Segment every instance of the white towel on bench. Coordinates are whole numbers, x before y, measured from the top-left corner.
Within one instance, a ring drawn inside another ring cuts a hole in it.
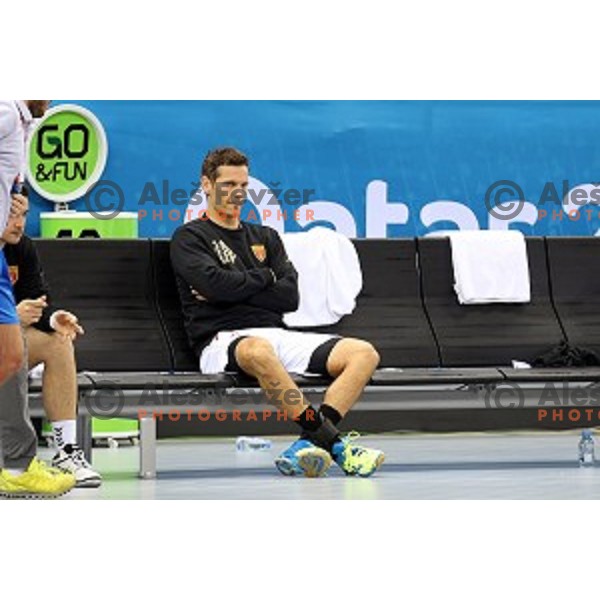
[[[528,303],[531,299],[529,267],[525,239],[520,231],[485,231],[461,231],[448,233],[450,240],[456,293],[461,304],[510,303]]]
[[[305,232],[283,234],[282,239],[288,256],[298,272],[300,303],[297,311],[284,315],[284,322],[291,327],[306,327],[332,324],[338,322],[344,315],[349,314],[354,310],[357,296],[362,288],[362,274],[358,256],[353,244],[346,236],[324,227],[315,227]]]

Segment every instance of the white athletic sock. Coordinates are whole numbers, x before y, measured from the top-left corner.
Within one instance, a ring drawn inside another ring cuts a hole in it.
[[[74,445],[76,442],[76,420],[71,420],[53,421],[52,426],[54,435],[54,439],[56,446],[59,450],[63,449],[65,445]]]

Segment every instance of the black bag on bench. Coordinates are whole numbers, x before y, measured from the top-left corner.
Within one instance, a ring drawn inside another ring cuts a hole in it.
[[[533,368],[550,368],[573,367],[581,367],[600,366],[600,359],[596,353],[590,350],[580,347],[572,346],[563,340],[558,346],[554,347],[537,358],[533,363]]]

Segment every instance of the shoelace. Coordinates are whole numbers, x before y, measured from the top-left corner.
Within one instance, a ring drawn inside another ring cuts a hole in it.
[[[358,446],[352,446],[351,443],[361,437],[360,433],[354,430],[345,435],[342,440],[345,445],[350,447],[350,452],[351,450],[352,455],[357,457],[365,452],[365,448]]]
[[[74,463],[78,466],[86,468],[89,468],[89,464],[85,458],[84,454],[82,449],[76,446],[73,446],[73,451],[69,455]]]
[[[354,430],[353,430],[349,432],[344,436],[343,440],[345,443],[349,443],[361,437],[361,434]]]

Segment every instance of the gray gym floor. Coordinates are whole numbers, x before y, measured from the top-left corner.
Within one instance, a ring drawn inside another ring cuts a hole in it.
[[[94,450],[94,465],[105,477],[104,485],[97,490],[75,490],[65,498],[74,499],[405,499],[600,499],[600,462],[596,468],[579,468],[577,461],[578,431],[554,433],[408,434],[370,436],[362,439],[366,444],[386,451],[386,461],[381,470],[370,479],[345,477],[335,464],[326,478],[314,479],[282,477],[274,468],[273,459],[293,438],[272,438],[273,448],[269,452],[236,453],[233,439],[192,439],[159,441],[157,457],[158,477],[154,482],[137,479],[138,448],[126,445],[117,449],[100,448]],[[41,458],[51,457],[50,450],[40,449]]]

